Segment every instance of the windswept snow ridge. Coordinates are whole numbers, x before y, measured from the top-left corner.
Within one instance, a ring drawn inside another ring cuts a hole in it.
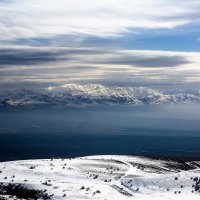
[[[192,92],[169,93],[156,90],[152,89],[143,87],[109,87],[97,84],[88,84],[84,85],[76,84],[64,84],[64,85],[36,90],[32,89],[32,90],[25,89],[10,91],[5,91],[0,93],[0,105],[8,105],[15,106],[19,105],[36,104],[42,104],[40,103],[59,105],[99,105],[106,104],[104,105],[123,104],[159,104],[182,103],[200,103],[200,91]]]
[[[195,161],[191,162],[181,162],[158,160],[148,158],[124,156],[93,156],[71,159],[28,160],[24,161],[4,162],[0,164],[0,199],[55,199],[82,200],[86,199],[91,200],[125,200],[129,199],[138,200],[173,200],[195,200],[200,199],[200,162]]]

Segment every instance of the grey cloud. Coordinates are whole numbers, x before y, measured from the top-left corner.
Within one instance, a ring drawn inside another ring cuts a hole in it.
[[[17,45],[26,45],[36,47],[48,46],[51,47],[59,47],[80,48],[91,48],[95,47],[102,48],[112,48],[117,49],[127,47],[138,43],[137,40],[129,37],[130,38],[125,37],[128,35],[112,37],[100,37],[83,34],[75,35],[71,34],[69,35],[61,35],[47,36],[28,38],[23,38],[12,40],[11,43]]]
[[[181,56],[146,56],[136,55],[130,56],[124,55],[120,55],[117,57],[105,59],[102,61],[97,61],[103,64],[107,64],[124,65],[132,65],[140,67],[175,67],[181,65],[191,63],[185,57]]]
[[[29,87],[39,85],[48,85],[60,84],[68,82],[82,82],[106,84],[121,85],[126,84],[139,86],[154,85],[152,87],[173,85],[174,88],[180,83],[186,85],[190,83],[186,82],[188,78],[192,79],[198,76],[199,71],[193,72],[195,71],[189,68],[185,73],[180,73],[180,71],[172,67],[181,66],[177,69],[182,69],[182,64],[190,63],[189,59],[195,63],[196,62],[189,54],[183,53],[178,53],[142,51],[129,51],[101,49],[95,50],[91,48],[87,49],[80,48],[75,49],[61,48],[42,48],[38,47],[32,48],[0,48],[0,88],[15,87]],[[140,69],[136,69],[132,66],[140,67]],[[172,68],[162,69],[166,67],[170,67]],[[152,69],[145,69],[144,67],[150,68]]]
[[[122,65],[126,65],[142,67],[153,67],[157,68],[168,67],[174,67],[189,63],[191,62],[181,55],[148,55],[134,54],[134,51],[132,54],[121,51],[103,49],[95,50],[92,48],[88,49],[80,48],[75,49],[61,48],[47,48],[49,47],[43,48],[38,47],[36,48],[22,48],[18,49],[14,48],[15,49],[9,48],[0,48],[0,67],[10,66],[25,65],[37,65],[47,63],[54,63],[60,61],[66,62],[67,61],[74,61],[86,64],[107,64]],[[95,55],[95,59],[91,59]]]
[[[0,65],[27,65],[38,64],[52,61],[56,61],[62,59],[66,59],[67,61],[67,57],[63,58],[63,52],[59,51],[54,51],[54,52],[46,50],[44,51],[40,51],[25,49],[0,49]]]
[[[19,65],[35,65],[40,64],[57,61],[62,61],[74,60],[73,56],[80,55],[92,55],[102,53],[105,51],[99,51],[83,49],[65,49],[59,48],[61,49],[55,48],[31,48],[25,49],[27,48],[13,49],[2,49],[4,48],[0,49],[0,66]],[[77,57],[76,60],[78,60]]]

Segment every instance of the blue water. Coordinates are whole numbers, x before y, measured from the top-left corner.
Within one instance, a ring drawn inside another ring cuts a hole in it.
[[[104,154],[135,155],[174,157],[200,160],[200,105],[163,105],[161,106],[110,106],[75,108],[46,106],[34,107],[0,108],[0,161],[24,159],[50,158],[55,157],[71,157],[91,155]]]

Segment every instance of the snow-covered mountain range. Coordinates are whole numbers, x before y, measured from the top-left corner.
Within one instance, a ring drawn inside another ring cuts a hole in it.
[[[186,92],[164,92],[160,90],[153,89],[144,87],[111,87],[105,86],[98,84],[87,84],[83,85],[77,84],[66,84],[58,86],[39,89],[19,89],[15,90],[3,91],[0,94],[0,105],[8,105],[12,106],[32,104],[36,104],[73,105],[83,105],[122,104],[159,104],[182,103],[200,103],[200,91]]]

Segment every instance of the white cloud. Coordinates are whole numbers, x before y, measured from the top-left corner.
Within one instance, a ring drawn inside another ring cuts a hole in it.
[[[97,36],[114,36],[130,30],[137,30],[138,28],[159,29],[159,28],[170,29],[186,24],[191,23],[197,19],[190,17],[198,13],[197,7],[200,6],[200,1],[196,0],[142,0],[138,1],[134,0],[76,0],[78,1],[70,0],[14,0],[7,3],[0,3],[0,40],[7,40],[24,38],[39,37],[62,35],[69,34],[85,34]]]

